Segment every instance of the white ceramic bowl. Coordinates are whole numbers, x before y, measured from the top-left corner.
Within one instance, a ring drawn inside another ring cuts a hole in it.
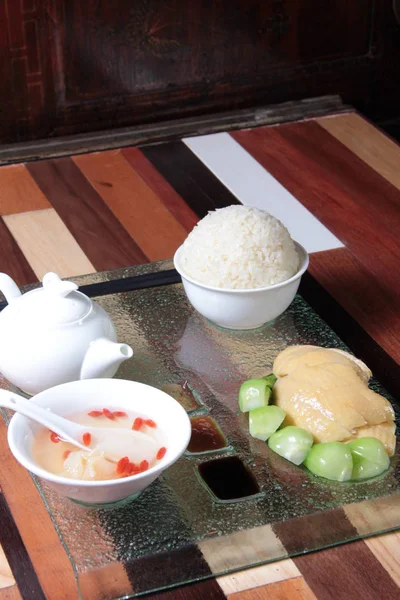
[[[89,411],[100,407],[119,408],[143,414],[156,421],[166,439],[167,454],[156,465],[145,472],[134,476],[108,481],[86,481],[70,479],[50,473],[38,466],[32,458],[32,448],[34,437],[42,426],[19,414],[13,415],[8,430],[8,442],[12,453],[23,466],[45,481],[61,495],[82,503],[91,505],[112,503],[138,494],[154,481],[162,472],[176,461],[184,452],[190,440],[191,426],[187,413],[177,401],[163,391],[141,383],[117,379],[89,379],[62,384],[39,393],[31,401],[56,413],[65,416],[81,411]]]
[[[205,285],[189,277],[182,269],[180,263],[181,245],[176,252],[174,258],[174,266],[181,276],[183,285],[187,296],[194,308],[207,319],[221,327],[240,330],[257,328],[281,315],[293,301],[300,283],[301,277],[308,267],[309,259],[306,250],[298,243],[294,241],[299,258],[299,269],[293,277],[281,283],[260,288],[250,289],[225,289]]]

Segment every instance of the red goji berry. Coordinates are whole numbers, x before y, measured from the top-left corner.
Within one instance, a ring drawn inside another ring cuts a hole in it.
[[[132,429],[137,431],[141,429],[144,423],[144,419],[140,417],[136,417],[132,426]]]
[[[71,453],[71,450],[65,450],[63,456],[64,459],[67,459]]]
[[[144,422],[147,426],[152,428],[156,428],[157,426],[154,420],[150,419],[146,419]]]
[[[115,411],[112,413],[114,416],[115,417],[126,417],[127,415],[127,413],[123,411]]]
[[[156,456],[157,460],[160,460],[165,456],[167,449],[166,447],[161,447],[158,451]]]
[[[89,432],[85,432],[82,437],[83,443],[86,446],[90,446],[92,437],[90,433]]]
[[[138,474],[140,471],[139,467],[133,463],[129,463],[129,465],[127,468],[127,472],[128,476],[130,476]]]
[[[118,461],[117,465],[116,470],[118,474],[123,474],[126,468],[129,463],[129,458],[126,456],[125,456]]]
[[[93,417],[101,417],[99,416],[103,415],[103,411],[97,410],[93,410],[89,412],[88,411],[88,416]]]
[[[105,408],[103,408],[103,413],[108,419],[112,420],[116,419],[115,418],[113,414],[109,409]]]
[[[142,460],[139,466],[140,472],[144,472],[144,471],[148,470],[149,466],[149,464],[147,460]]]
[[[58,443],[60,441],[60,437],[54,432],[51,432],[50,435],[50,440],[54,443]]]

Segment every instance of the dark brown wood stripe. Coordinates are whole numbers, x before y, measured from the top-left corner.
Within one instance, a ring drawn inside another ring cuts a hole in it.
[[[398,233],[400,229],[400,191],[355,155],[314,121],[232,133],[233,137],[322,222],[355,254],[363,265],[371,271],[400,299],[400,282],[393,286],[393,273],[398,270]],[[371,247],[380,250],[371,253]],[[381,235],[383,229],[386,235]]]
[[[195,586],[185,587],[180,590],[185,600],[201,600],[208,597],[218,600],[226,600],[226,596],[216,581],[212,577],[212,572],[198,547],[191,543],[182,549],[167,553],[157,554],[140,559],[124,566],[132,583],[132,587],[135,593],[145,592],[150,589],[161,589],[176,586],[177,581],[188,582],[193,578],[205,580]],[[149,597],[161,600],[169,600],[169,598],[175,598],[179,588],[174,587],[171,591],[155,593]]]
[[[29,171],[52,205],[56,210],[80,246],[97,270],[109,270],[136,264],[148,263],[148,259],[119,221],[70,158],[62,158],[54,160],[31,163],[27,165]]]
[[[183,142],[175,142],[166,144],[144,147],[141,152],[151,161],[154,166],[172,186],[176,191],[189,205],[199,218],[203,218],[209,210],[212,210],[233,204],[241,204],[238,200],[193,153]]]
[[[24,285],[36,282],[37,278],[14,238],[2,219],[0,217],[0,271],[6,273],[12,277],[18,285]]]
[[[2,492],[0,492],[0,542],[17,584],[20,592],[24,600],[45,600],[46,597],[40,584],[38,578],[14,520]]]

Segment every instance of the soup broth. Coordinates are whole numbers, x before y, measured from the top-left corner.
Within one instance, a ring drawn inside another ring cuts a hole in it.
[[[123,452],[122,456],[106,454],[100,450],[90,449],[84,451],[61,439],[54,433],[45,428],[41,429],[36,436],[33,443],[33,457],[38,466],[49,472],[66,478],[86,480],[110,480],[135,475],[145,471],[154,466],[164,457],[167,451],[165,434],[161,431],[156,422],[143,415],[131,412],[106,408],[73,414],[66,417],[70,420],[89,427],[124,429],[133,430],[146,436],[146,447],[148,452],[144,455],[139,442],[125,451],[131,456],[129,458]],[[83,440],[85,444],[90,445],[91,437],[89,433]],[[134,454],[135,460],[131,459]]]

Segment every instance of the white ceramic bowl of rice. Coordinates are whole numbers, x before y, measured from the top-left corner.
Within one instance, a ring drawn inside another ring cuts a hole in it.
[[[181,276],[186,295],[195,309],[206,318],[219,326],[231,329],[250,329],[258,327],[276,318],[286,310],[295,297],[301,277],[308,267],[309,260],[306,250],[292,239],[286,227],[277,219],[268,213],[255,208],[235,205],[211,212],[198,223],[174,255],[174,266]]]

